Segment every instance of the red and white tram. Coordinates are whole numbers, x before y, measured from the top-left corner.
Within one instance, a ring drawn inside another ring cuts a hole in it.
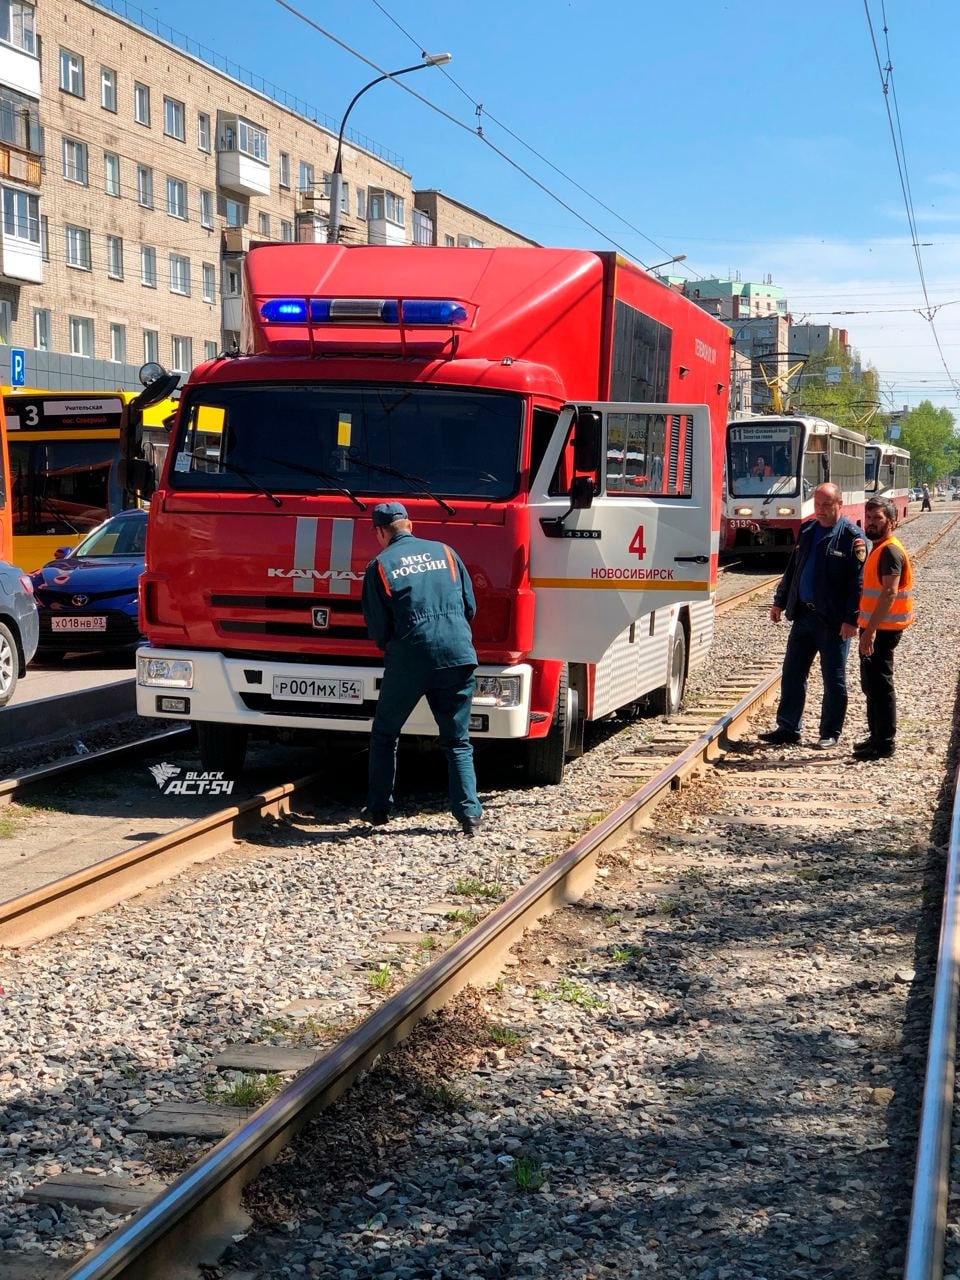
[[[802,524],[813,516],[813,490],[827,480],[838,485],[843,492],[844,514],[857,523],[862,523],[865,495],[865,436],[817,417],[784,415],[743,418],[727,424],[726,482],[721,545],[725,551],[739,556],[792,550]]]
[[[874,441],[867,444],[865,456],[865,490],[867,498],[878,496],[891,500],[896,506],[899,520],[903,520],[907,512],[911,495],[910,476],[910,456],[909,451],[885,442]]]

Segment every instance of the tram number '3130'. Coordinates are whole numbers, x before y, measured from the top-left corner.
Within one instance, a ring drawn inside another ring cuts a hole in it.
[[[634,554],[641,560],[645,557],[646,553],[644,537],[644,525],[639,525],[629,545],[629,549],[630,553]]]

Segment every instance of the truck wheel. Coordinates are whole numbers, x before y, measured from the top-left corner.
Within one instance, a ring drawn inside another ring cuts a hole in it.
[[[13,635],[6,624],[0,622],[0,707],[5,706],[13,696],[18,681],[19,665],[19,651]]]
[[[650,705],[655,714],[669,716],[679,714],[685,690],[686,678],[686,657],[687,651],[686,632],[681,620],[678,625],[669,649],[669,658],[665,685],[651,694]]]
[[[242,774],[246,752],[248,731],[244,726],[206,722],[195,722],[194,727],[197,737],[202,768],[206,772],[218,772],[234,778]]]
[[[546,737],[528,742],[526,749],[525,769],[528,781],[536,785],[555,785],[562,781],[565,762],[570,742],[571,720],[571,692],[576,700],[576,692],[570,689],[566,664],[562,669],[553,721]],[[577,709],[574,705],[572,713],[577,714]]]

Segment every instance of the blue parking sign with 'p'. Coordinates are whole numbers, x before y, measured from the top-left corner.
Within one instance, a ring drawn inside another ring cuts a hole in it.
[[[24,386],[26,382],[26,367],[25,350],[21,349],[11,348],[11,386]]]

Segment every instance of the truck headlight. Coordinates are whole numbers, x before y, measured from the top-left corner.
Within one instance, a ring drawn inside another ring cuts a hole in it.
[[[794,507],[782,506],[777,508],[777,516],[793,516],[795,513]]]
[[[521,704],[522,677],[517,676],[478,676],[476,680],[476,689],[472,704],[495,707],[515,707]]]
[[[138,660],[138,684],[146,686],[193,689],[194,685],[194,665],[192,660],[162,658],[158,657],[140,656]]]

